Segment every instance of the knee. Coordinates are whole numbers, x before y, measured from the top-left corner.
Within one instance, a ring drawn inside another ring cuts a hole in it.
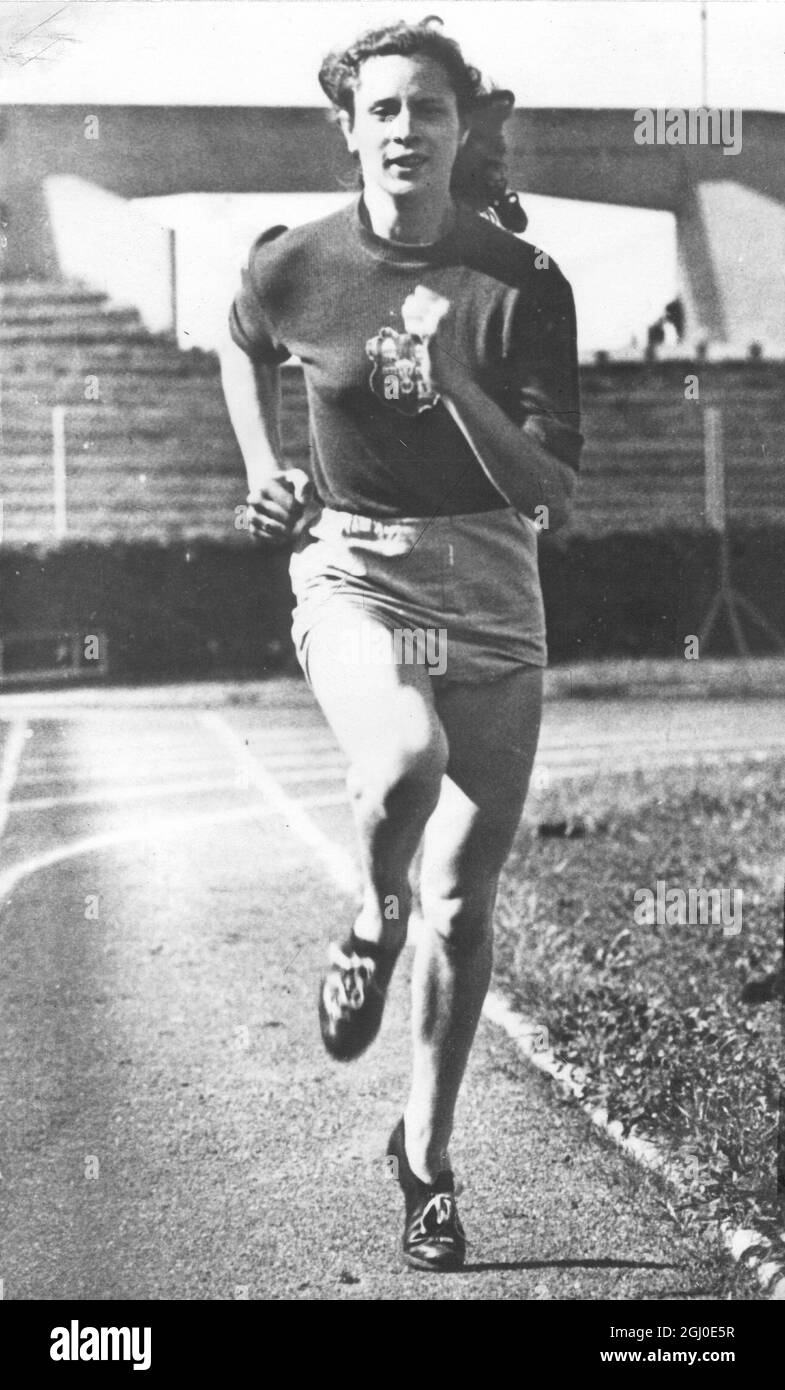
[[[431,813],[439,798],[442,779],[446,771],[448,752],[445,734],[439,729],[421,741],[412,741],[379,751],[378,756],[351,767],[347,775],[347,788],[352,799],[360,808],[385,818],[397,810],[406,812],[417,811]]]
[[[448,954],[455,957],[469,955],[491,948],[493,937],[493,913],[496,895],[497,877],[490,880],[482,880],[461,891],[454,886],[440,888],[423,883],[421,890],[422,914],[427,927],[437,935]]]

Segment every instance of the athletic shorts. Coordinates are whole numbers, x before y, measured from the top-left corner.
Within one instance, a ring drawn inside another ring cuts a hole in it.
[[[297,656],[309,682],[308,656],[311,639],[321,623],[329,622],[338,658],[356,661],[393,659],[423,663],[431,676],[448,681],[477,683],[496,679],[520,667],[545,667],[547,660],[544,610],[537,561],[537,528],[512,508],[460,515],[382,521],[325,507],[319,510],[297,539],[290,563],[290,576],[296,602],[291,629]]]

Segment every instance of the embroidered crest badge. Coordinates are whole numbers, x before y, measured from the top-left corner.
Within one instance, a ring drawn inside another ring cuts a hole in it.
[[[414,335],[399,333],[391,327],[384,327],[366,342],[366,354],[374,365],[370,377],[370,386],[378,398],[407,416],[414,416],[434,406],[439,400],[439,394],[427,385],[421,366],[425,350],[421,339]]]

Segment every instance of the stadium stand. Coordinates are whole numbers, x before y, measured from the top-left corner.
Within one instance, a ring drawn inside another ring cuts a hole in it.
[[[53,545],[52,407],[65,407],[67,539],[104,544],[119,541],[170,543],[200,538],[225,543],[243,543],[236,510],[245,494],[243,468],[223,403],[217,357],[199,350],[181,351],[170,337],[148,333],[135,310],[111,304],[105,296],[72,283],[20,282],[0,286],[0,339],[3,541],[8,546]],[[785,524],[785,364],[771,361],[700,363],[664,361],[654,363],[604,362],[582,368],[586,448],[570,531],[580,536],[644,532],[664,527],[699,531],[704,525],[703,406],[710,402],[723,408],[729,517],[750,526]],[[302,372],[293,366],[283,371],[284,429],[291,464],[306,465],[309,443]],[[693,376],[699,377],[700,401],[691,400]]]

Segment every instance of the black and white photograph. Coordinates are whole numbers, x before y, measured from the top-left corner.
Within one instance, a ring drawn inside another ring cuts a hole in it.
[[[0,1298],[48,1305],[43,1359],[156,1371],[156,1320],[170,1303],[503,1301],[581,1305],[592,1331],[580,1362],[749,1363],[737,1334],[741,1304],[785,1301],[785,1063],[782,1050],[785,883],[785,0],[3,0],[0,4]]]

